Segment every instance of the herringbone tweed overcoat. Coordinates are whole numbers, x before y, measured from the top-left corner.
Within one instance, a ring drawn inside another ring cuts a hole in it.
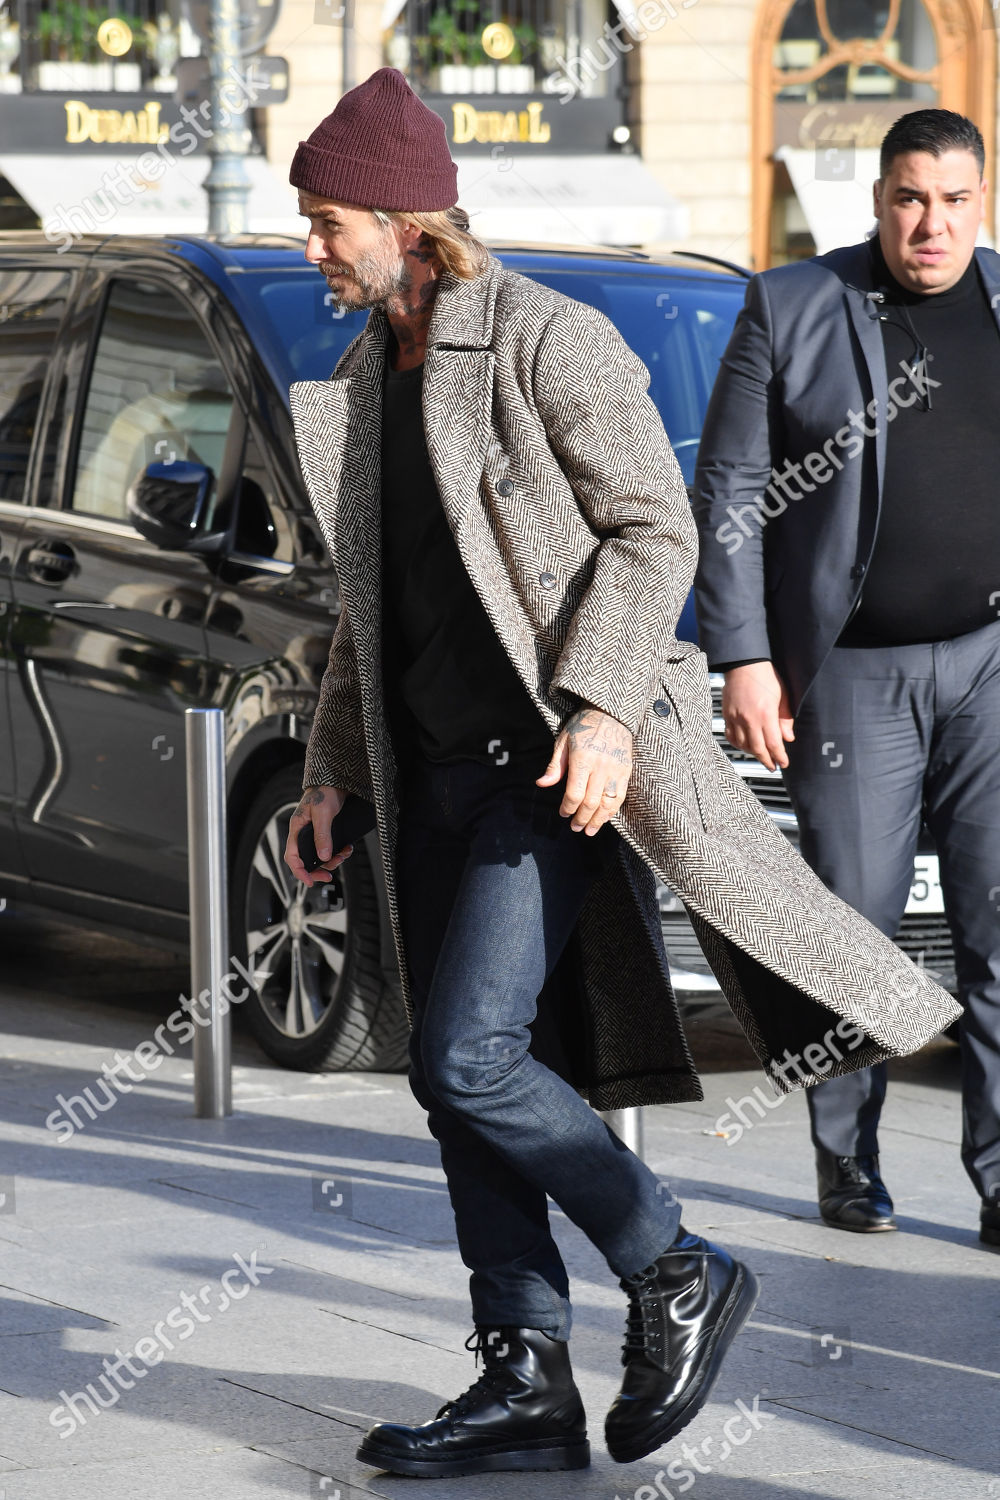
[[[954,1002],[877,930],[824,888],[731,769],[712,737],[706,659],[694,645],[677,640],[673,630],[693,577],[697,543],[685,487],[656,409],[647,394],[649,373],[602,314],[506,269],[493,257],[473,281],[442,275],[430,325],[423,382],[424,421],[431,466],[460,553],[489,617],[529,694],[555,734],[581,698],[615,716],[635,734],[634,769],[626,802],[614,821],[621,836],[619,855],[590,894],[575,934],[583,989],[574,1019],[575,1082],[600,1109],[700,1098],[701,1091],[671,987],[662,944],[654,870],[682,897],[722,989],[777,1089],[836,1074],[918,1047],[959,1014]],[[340,786],[374,801],[405,999],[409,990],[395,894],[396,771],[384,709],[381,669],[380,518],[381,393],[388,332],[386,316],[375,311],[328,380],[294,384],[291,399],[302,471],[339,577],[342,606],[308,748],[304,784]],[[803,1059],[789,1077],[787,1050]]]

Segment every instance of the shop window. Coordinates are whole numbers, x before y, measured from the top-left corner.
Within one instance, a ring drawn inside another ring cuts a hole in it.
[[[199,56],[203,45],[192,26],[182,0],[127,0],[119,7],[89,0],[5,0],[0,6],[0,93],[45,91],[68,93],[83,90],[135,93],[148,90],[174,95],[178,86],[175,67],[180,57]]]
[[[778,73],[777,100],[803,102],[903,99],[933,104],[937,97],[932,75],[938,59],[932,23],[921,0],[894,0],[888,4],[866,0],[794,0],[774,50],[773,64]]]
[[[607,0],[404,0],[383,36],[385,62],[402,70],[417,90],[424,93],[452,95],[521,95],[564,93],[567,79],[574,80],[576,97],[607,97],[615,87],[615,72],[606,65],[608,42],[602,37],[608,18]]]

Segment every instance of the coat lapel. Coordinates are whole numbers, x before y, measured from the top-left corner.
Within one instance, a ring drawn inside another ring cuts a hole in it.
[[[429,457],[440,498],[457,539],[477,510],[479,487],[490,436],[494,378],[493,317],[501,265],[492,255],[485,271],[473,281],[443,275],[429,327],[423,388],[424,425]]]
[[[299,382],[291,387],[290,400],[309,487],[325,525],[342,592],[347,603],[356,637],[363,635],[368,644],[379,647],[381,603],[380,512],[381,395],[388,326],[384,318],[372,314],[345,372],[325,381]]]

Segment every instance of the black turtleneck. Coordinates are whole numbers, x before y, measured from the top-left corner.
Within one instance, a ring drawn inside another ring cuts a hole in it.
[[[1000,426],[997,393],[1000,388],[1000,334],[973,260],[955,286],[936,294],[912,293],[891,277],[876,237],[872,242],[874,285],[884,292],[881,324],[889,384],[927,350],[928,387],[889,421],[882,507],[874,549],[859,608],[839,640],[844,645],[911,643],[949,639],[981,627],[1000,618]],[[898,389],[907,401],[922,383],[908,379]]]

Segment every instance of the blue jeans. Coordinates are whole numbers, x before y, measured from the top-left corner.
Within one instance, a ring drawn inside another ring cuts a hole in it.
[[[539,997],[568,944],[592,883],[615,854],[618,833],[607,825],[594,837],[574,832],[558,811],[564,786],[542,789],[533,784],[543,768],[536,756],[498,766],[466,761],[440,765],[415,758],[403,772],[397,871],[400,915],[413,996],[410,1084],[440,1145],[463,1260],[468,1267],[475,1323],[534,1327],[568,1339],[571,1319],[567,1272],[549,1228],[547,1195],[587,1234],[619,1278],[649,1266],[675,1239],[681,1208],[664,1186],[600,1119],[572,1084],[530,1050]],[[581,1028],[587,1024],[580,988],[570,998]]]

